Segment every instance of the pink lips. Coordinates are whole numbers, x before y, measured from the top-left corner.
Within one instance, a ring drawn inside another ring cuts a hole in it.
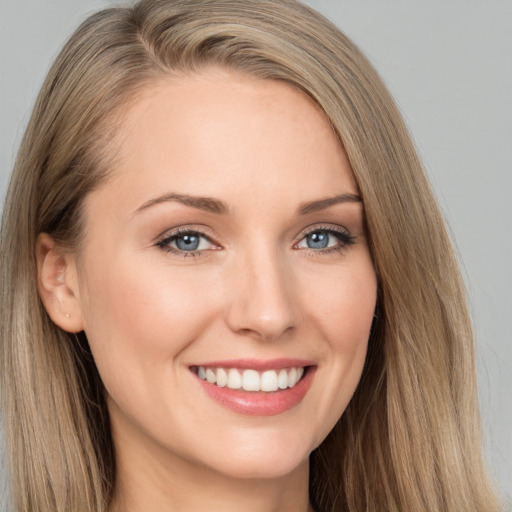
[[[265,361],[251,359],[247,360],[240,359],[227,361],[214,361],[194,366],[225,368],[252,369],[258,371],[263,371],[273,369],[277,370],[285,368],[300,367],[306,367],[303,377],[294,387],[273,392],[255,392],[231,389],[226,387],[219,387],[195,376],[202,389],[214,400],[223,406],[240,414],[259,416],[268,416],[280,414],[298,405],[307,393],[314,377],[316,369],[315,362],[298,359],[277,359]]]

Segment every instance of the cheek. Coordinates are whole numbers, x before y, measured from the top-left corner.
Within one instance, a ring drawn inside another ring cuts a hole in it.
[[[375,311],[377,292],[377,282],[371,259],[367,257],[364,264],[354,267],[353,271],[339,278],[340,291],[332,301],[329,311],[329,316],[325,320],[326,327],[329,331],[326,337],[330,340],[336,363],[339,367],[340,375],[346,375],[349,382],[348,389],[350,398],[359,381],[365,361],[368,341]]]
[[[310,310],[314,319],[313,323],[321,332],[320,338],[326,342],[321,348],[323,352],[323,362],[318,371],[318,383],[322,383],[322,388],[316,396],[319,397],[316,407],[318,417],[324,418],[315,434],[315,445],[320,444],[345,411],[358,385],[365,362],[369,336],[375,310],[377,291],[377,280],[369,257],[360,260],[362,264],[340,267],[338,271],[332,273],[329,279],[323,280],[323,289],[315,288],[315,293],[310,293]]]
[[[205,329],[214,314],[213,307],[218,302],[213,295],[212,288],[198,273],[185,272],[163,272],[149,262],[143,262],[136,258],[128,258],[113,264],[107,269],[98,264],[93,272],[88,272],[84,312],[85,330],[97,365],[105,385],[109,390],[109,383],[118,387],[116,383],[124,381],[128,372],[131,380],[141,382],[149,377],[145,370],[149,367],[154,368],[154,380],[162,376],[174,362],[178,366],[180,353]]]
[[[370,257],[366,254],[356,260],[357,264],[342,266],[330,273],[323,276],[321,287],[317,276],[316,282],[317,286],[309,286],[309,301],[311,310],[317,324],[322,329],[324,337],[329,343],[330,350],[337,352],[347,352],[358,351],[361,346],[365,349],[375,310],[377,293],[377,280]]]

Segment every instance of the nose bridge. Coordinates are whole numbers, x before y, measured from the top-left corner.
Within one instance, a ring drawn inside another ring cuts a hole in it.
[[[228,311],[228,322],[232,330],[253,335],[266,340],[276,339],[297,324],[297,306],[294,301],[293,286],[293,274],[289,266],[286,256],[271,246],[259,244],[258,250],[248,251],[238,256],[236,264],[236,271],[233,276],[232,289]]]

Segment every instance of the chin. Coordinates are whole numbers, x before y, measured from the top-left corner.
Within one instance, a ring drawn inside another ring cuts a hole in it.
[[[277,479],[286,477],[295,472],[301,472],[308,469],[309,465],[309,456],[302,459],[297,459],[296,457],[284,458],[264,458],[260,457],[247,460],[233,460],[227,465],[219,469],[224,475],[233,478],[251,480]]]
[[[257,442],[249,443],[236,440],[220,453],[210,453],[209,461],[203,461],[217,472],[233,478],[250,479],[276,479],[284,477],[298,471],[307,471],[309,464],[309,456],[311,451],[308,447],[311,443],[304,439],[294,441],[293,436],[284,436],[282,434],[273,439],[264,439],[260,438]]]

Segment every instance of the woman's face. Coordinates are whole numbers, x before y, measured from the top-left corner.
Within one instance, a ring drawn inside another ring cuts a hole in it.
[[[74,291],[86,335],[105,386],[118,457],[138,465],[181,463],[227,475],[257,478],[282,476],[305,464],[311,451],[320,444],[345,410],[362,372],[376,299],[376,278],[363,227],[363,209],[348,161],[324,114],[304,94],[284,83],[249,78],[218,70],[209,70],[197,75],[147,87],[127,112],[120,130],[119,162],[110,180],[86,198],[84,237],[77,265],[78,280]]]

